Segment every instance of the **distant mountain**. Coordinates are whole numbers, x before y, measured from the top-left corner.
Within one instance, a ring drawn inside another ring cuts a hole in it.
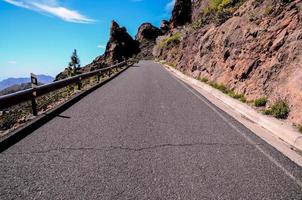
[[[21,84],[17,84],[6,88],[0,91],[0,96],[9,94],[14,93],[19,91],[24,90],[31,88],[31,83],[23,83]]]
[[[29,77],[27,78],[9,78],[2,81],[0,81],[0,90],[2,90],[12,86],[19,85],[31,82],[30,78]],[[44,75],[38,75],[37,77],[39,82],[45,84],[50,83],[54,81],[54,78],[50,76]]]

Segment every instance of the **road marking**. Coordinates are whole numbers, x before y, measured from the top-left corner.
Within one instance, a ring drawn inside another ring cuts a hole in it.
[[[230,126],[243,137],[252,145],[258,150],[265,156],[280,169],[288,176],[294,181],[302,188],[302,182],[294,177],[290,172],[286,169],[276,160],[270,155],[267,153],[256,143],[245,134],[243,133],[233,124],[224,116],[211,104],[205,100],[205,99],[200,96],[202,94],[196,94],[196,92],[183,82],[170,73],[168,73],[171,77],[183,86],[195,96],[204,103],[213,111],[224,121]]]

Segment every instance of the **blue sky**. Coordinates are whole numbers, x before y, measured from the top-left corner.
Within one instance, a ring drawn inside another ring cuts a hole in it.
[[[82,65],[88,64],[96,57],[104,52],[104,48],[108,40],[110,23],[114,19],[122,26],[126,26],[129,33],[134,37],[140,24],[144,22],[149,22],[157,26],[159,26],[162,19],[169,19],[173,5],[173,0],[0,0],[0,80],[9,77],[19,77],[28,76],[30,72],[38,74],[44,74],[55,75],[61,71],[67,66],[73,49],[77,48]]]

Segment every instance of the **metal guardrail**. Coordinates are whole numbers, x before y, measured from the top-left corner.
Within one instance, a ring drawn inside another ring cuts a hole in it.
[[[127,61],[124,61],[120,63],[114,65],[110,67],[104,68],[97,70],[85,73],[72,77],[66,79],[43,85],[33,88],[10,94],[3,96],[0,97],[0,110],[3,110],[18,104],[28,101],[32,101],[32,111],[34,115],[37,115],[37,107],[35,102],[36,98],[56,90],[63,88],[72,84],[77,84],[80,91],[82,83],[81,82],[86,79],[96,76],[97,77],[97,81],[98,83],[100,81],[100,77],[106,73],[110,76],[112,74],[112,70],[116,68],[118,68],[122,66],[128,65],[131,60]]]

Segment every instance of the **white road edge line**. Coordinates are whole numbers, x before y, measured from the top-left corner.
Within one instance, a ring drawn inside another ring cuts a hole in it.
[[[241,132],[238,128],[226,119],[214,106],[210,104],[198,95],[190,88],[183,82],[181,81],[170,73],[168,73],[170,76],[183,86],[193,94],[200,100],[203,102],[212,110],[221,118],[230,126],[243,137],[252,145],[256,147],[257,151],[258,150],[265,156],[280,169],[288,176],[294,181],[302,188],[302,182],[294,177],[288,170],[283,167],[280,163],[267,153],[256,143],[245,134]]]

